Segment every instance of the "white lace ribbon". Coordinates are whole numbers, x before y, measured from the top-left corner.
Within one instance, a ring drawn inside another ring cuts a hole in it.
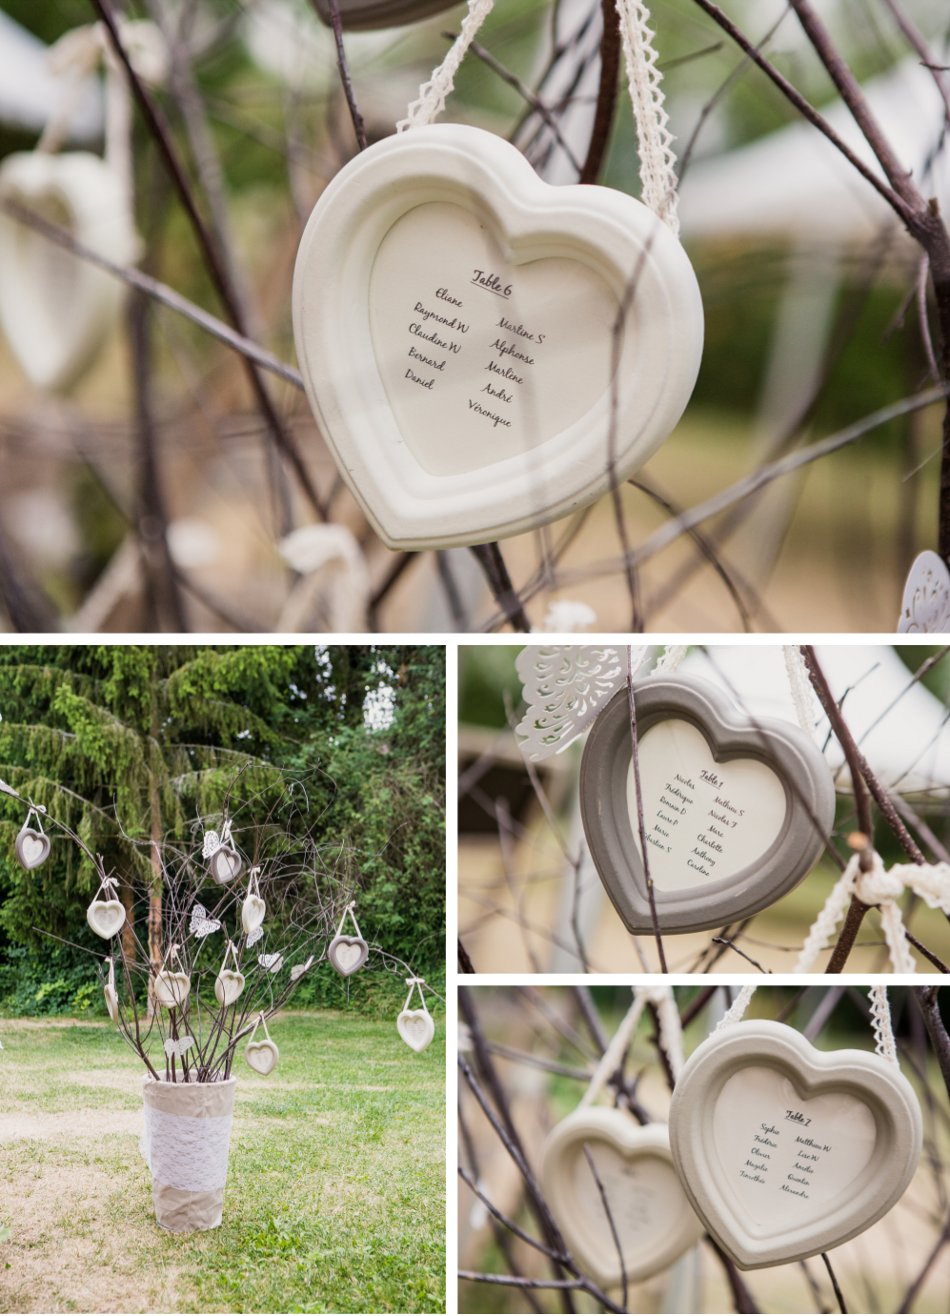
[[[227,1175],[232,1115],[201,1117],[171,1114],[146,1104],[142,1148],[142,1153],[155,1179],[165,1186],[189,1192],[214,1191],[224,1187]]]
[[[454,80],[463,59],[475,37],[493,7],[493,0],[469,0],[467,14],[462,23],[459,35],[440,65],[434,69],[428,81],[420,86],[418,98],[409,105],[406,117],[395,125],[398,133],[410,128],[432,124],[444,108],[446,100],[454,86]]]
[[[907,889],[913,891],[930,907],[950,916],[950,865],[943,863],[931,865],[899,864],[886,871],[879,855],[871,851],[869,870],[861,871],[859,854],[853,855],[810,929],[793,972],[800,973],[811,971],[818,957],[831,943],[854,895],[866,905],[877,905],[893,971],[901,973],[915,973],[917,965],[909,946],[898,900]]]
[[[899,1068],[898,1059],[886,986],[882,984],[874,984],[869,990],[871,1020],[876,1052]]]
[[[734,1001],[716,1025],[713,1031],[717,1032],[723,1028],[740,1022],[744,1017],[756,989],[756,985],[747,985],[741,988]]]

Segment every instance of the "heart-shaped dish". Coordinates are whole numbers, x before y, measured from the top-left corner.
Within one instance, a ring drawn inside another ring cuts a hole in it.
[[[667,1127],[661,1124],[638,1125],[629,1114],[617,1109],[591,1107],[575,1111],[555,1126],[548,1137],[542,1155],[541,1178],[553,1214],[570,1249],[585,1271],[603,1286],[614,1287],[626,1280],[636,1282],[668,1267],[703,1235],[703,1226],[691,1208],[673,1165]],[[622,1264],[598,1187],[583,1151],[586,1144],[604,1189],[611,1216],[621,1244]]]
[[[386,543],[402,549],[481,543],[538,526],[590,503],[641,465],[670,433],[687,403],[697,374],[702,344],[702,307],[693,270],[677,239],[644,204],[609,188],[544,184],[517,149],[493,134],[463,125],[432,125],[397,134],[371,146],[343,168],[320,197],[301,240],[294,276],[293,313],[297,351],[311,407],[341,472]]]
[[[366,961],[370,949],[362,937],[338,935],[330,943],[327,953],[328,958],[335,970],[343,976],[350,976],[361,968]]]
[[[415,1052],[422,1052],[430,1045],[434,1036],[434,1021],[428,1011],[419,1009],[413,1010],[403,1009],[397,1018],[397,1029],[402,1040]]]
[[[700,1045],[687,1062],[674,1090],[670,1119],[671,1149],[682,1183],[698,1215],[740,1268],[749,1269],[794,1261],[829,1250],[868,1228],[897,1202],[913,1176],[921,1150],[922,1131],[920,1110],[914,1091],[893,1063],[873,1053],[855,1050],[819,1051],[792,1028],[772,1021],[751,1021],[727,1026]]]
[[[88,367],[118,316],[126,293],[121,281],[61,248],[35,230],[5,214],[0,214],[0,324],[12,351],[32,383],[46,390],[67,390]],[[58,155],[31,152],[8,155],[0,167],[0,198],[17,203],[66,230],[83,245],[119,264],[129,264],[138,257],[139,243],[122,179],[97,155],[81,152]]]
[[[658,925],[663,932],[675,933],[714,928],[754,914],[791,890],[819,858],[834,820],[835,794],[831,773],[819,749],[795,724],[779,719],[751,718],[716,685],[693,676],[647,678],[635,688],[641,787]],[[626,689],[618,692],[595,721],[584,750],[579,781],[584,830],[597,870],[620,916],[632,932],[650,932],[653,926],[641,855],[633,772],[628,697]]]

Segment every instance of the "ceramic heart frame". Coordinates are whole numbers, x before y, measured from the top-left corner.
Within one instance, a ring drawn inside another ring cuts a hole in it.
[[[119,314],[126,292],[120,280],[62,249],[36,231],[4,214],[0,214],[0,324],[13,352],[30,380],[39,387],[52,390],[68,389],[87,368]],[[119,264],[131,263],[138,257],[139,243],[122,179],[98,156],[81,152],[56,155],[34,152],[10,154],[0,166],[0,199],[14,201],[69,231],[81,244]]]
[[[622,1284],[624,1272],[629,1281],[638,1281],[668,1267],[700,1238],[704,1228],[691,1208],[673,1164],[667,1127],[661,1124],[638,1125],[627,1113],[614,1109],[591,1107],[573,1112],[550,1132],[542,1153],[541,1180],[554,1217],[581,1269],[604,1287]],[[584,1153],[585,1144],[595,1164],[622,1247],[623,1269],[599,1190]]]
[[[162,970],[154,978],[154,995],[158,1003],[168,1008],[183,1008],[190,993],[190,978],[187,973],[168,970]]]
[[[330,943],[327,953],[328,958],[335,970],[343,976],[350,976],[361,968],[368,958],[369,948],[363,937],[338,935]]]
[[[212,878],[217,884],[222,885],[234,880],[241,873],[243,866],[243,861],[237,851],[228,844],[221,844],[212,854],[209,860],[209,872]]]
[[[245,1059],[247,1064],[261,1076],[267,1076],[273,1071],[279,1061],[279,1051],[277,1045],[272,1041],[268,1039],[258,1042],[249,1042],[245,1049]]]
[[[339,11],[344,30],[365,30],[391,27],[418,21],[458,5],[461,0],[340,0]],[[323,21],[329,25],[331,21],[330,0],[316,0],[316,8]]]
[[[702,343],[702,308],[695,276],[679,242],[645,205],[612,189],[586,186],[553,187],[541,181],[518,150],[489,132],[461,125],[433,125],[394,135],[362,152],[337,175],[319,199],[302,237],[294,274],[293,315],[297,351],[310,405],[344,479],[385,542],[395,548],[425,548],[485,542],[538,526],[587,505],[641,465],[670,433],[688,401],[698,369]]]
[[[126,912],[122,903],[116,899],[105,901],[94,899],[87,908],[87,921],[92,931],[102,938],[108,940],[117,934],[125,923]]]
[[[245,987],[245,977],[240,971],[221,969],[215,981],[215,996],[221,1006],[228,1006],[232,1004],[239,998]]]
[[[249,894],[245,899],[242,905],[242,924],[245,934],[250,935],[260,927],[263,922],[266,912],[266,902],[259,896]]]
[[[875,1054],[858,1050],[818,1051],[791,1027],[770,1021],[753,1021],[725,1027],[702,1044],[689,1059],[674,1090],[670,1118],[671,1149],[682,1183],[698,1215],[740,1268],[749,1269],[794,1261],[831,1249],[869,1228],[898,1201],[913,1177],[922,1145],[921,1113],[914,1091],[893,1063]]]
[[[410,1010],[405,1008],[397,1018],[397,1031],[404,1042],[415,1052],[422,1052],[430,1045],[434,1036],[434,1021],[428,1011],[423,1009]]]
[[[662,932],[675,933],[715,928],[758,912],[794,888],[819,858],[834,821],[835,795],[832,776],[819,749],[795,724],[779,719],[751,718],[717,686],[695,677],[648,677],[635,689],[641,785],[658,924]],[[653,925],[642,860],[633,776],[627,690],[620,690],[595,721],[585,746],[580,773],[580,799],[584,830],[595,866],[617,911],[630,931],[650,932]]]
[[[50,851],[50,841],[46,834],[33,828],[24,825],[18,834],[15,843],[15,851],[18,861],[25,870],[29,871],[38,867],[48,858]]]

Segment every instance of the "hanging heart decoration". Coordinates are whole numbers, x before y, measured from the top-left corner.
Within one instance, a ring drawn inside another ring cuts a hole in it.
[[[369,951],[368,945],[361,936],[353,936],[337,935],[330,943],[327,953],[329,961],[336,971],[343,976],[350,976],[361,968],[366,961]]]
[[[125,923],[126,913],[124,906],[119,900],[114,898],[106,900],[95,898],[87,908],[87,921],[92,931],[104,939],[110,939],[118,933]]]
[[[164,1049],[165,1053],[169,1058],[176,1057],[180,1058],[190,1049],[194,1046],[194,1038],[190,1036],[184,1036],[176,1040],[171,1038],[166,1039],[164,1043]]]
[[[903,633],[950,633],[950,571],[944,561],[937,553],[928,550],[920,554],[913,563],[905,585],[897,631]]]
[[[271,1039],[248,1043],[245,1049],[245,1059],[247,1064],[261,1076],[267,1076],[273,1071],[279,1061],[279,1051],[277,1046]]]
[[[397,1017],[397,1030],[402,1040],[415,1052],[422,1052],[430,1045],[434,1036],[434,1022],[428,1010],[424,1009],[403,1009]]]
[[[291,981],[297,982],[312,966],[315,958],[312,954],[304,963],[292,967],[289,974]]]
[[[192,909],[189,926],[191,934],[201,939],[219,930],[222,925],[221,921],[210,916],[202,904],[196,902]]]
[[[266,903],[260,896],[248,894],[245,898],[242,907],[242,925],[246,934],[250,935],[262,925],[266,912]]]
[[[271,973],[277,973],[282,968],[284,961],[283,957],[280,953],[276,953],[263,954],[258,956],[258,961],[261,967]]]
[[[622,1284],[624,1276],[634,1283],[667,1268],[702,1237],[703,1226],[690,1206],[672,1161],[667,1126],[660,1124],[638,1125],[628,1113],[617,1109],[590,1107],[575,1111],[553,1128],[542,1153],[541,1179],[554,1216],[575,1259],[600,1285],[610,1288]],[[601,1194],[585,1154],[588,1150],[604,1190],[611,1215],[608,1219]],[[620,1242],[620,1255],[611,1228],[611,1218]]]
[[[188,974],[182,971],[175,971],[163,969],[154,978],[154,995],[158,1003],[168,1008],[183,1008],[187,1001],[190,993],[190,978]]]
[[[119,1023],[119,1011],[118,1000],[115,982],[114,962],[111,956],[108,961],[109,966],[108,977],[103,989],[108,1014],[113,1023]]]
[[[515,147],[491,133],[463,125],[431,125],[386,138],[361,153],[338,173],[317,202],[300,244],[294,276],[293,315],[297,350],[311,407],[343,477],[386,543],[395,548],[426,548],[491,541],[547,523],[594,501],[645,462],[675,426],[691,393],[699,366],[703,329],[701,300],[693,270],[679,242],[649,208],[627,195],[601,186],[547,186]]]
[[[21,828],[15,842],[15,851],[18,862],[25,870],[29,871],[38,867],[48,858],[50,851],[50,839],[41,829],[35,829],[28,825],[28,819]]]
[[[239,998],[245,987],[245,978],[241,971],[222,969],[217,976],[214,989],[216,998],[221,1006],[226,1007],[231,1005]]]
[[[120,313],[126,291],[121,281],[51,242],[47,237],[7,214],[0,214],[0,324],[15,357],[34,386],[51,390],[67,390],[88,367]],[[123,182],[114,169],[98,156],[82,152],[59,155],[32,152],[9,154],[0,166],[0,200],[12,201],[64,229],[81,244],[119,264],[133,263],[140,247]]]
[[[659,929],[667,934],[714,928],[753,915],[787,893],[808,873],[821,854],[834,821],[835,793],[831,773],[817,746],[796,726],[782,719],[750,717],[717,686],[697,678],[680,676],[647,678],[635,687],[639,766],[646,837]],[[624,688],[615,695],[593,725],[585,747],[580,773],[580,798],[584,830],[597,870],[620,916],[632,932],[650,932],[653,925],[641,851],[636,789],[633,774],[628,694]]]
[[[458,5],[459,0],[339,0],[339,12],[344,30],[362,30],[384,28],[415,22]],[[316,0],[316,8],[322,20],[329,25],[332,21],[331,17],[330,0]]]
[[[241,873],[243,866],[243,860],[237,851],[229,844],[222,844],[211,856],[209,863],[209,872],[212,878],[217,884],[222,885],[234,880]]]
[[[750,1021],[724,1027],[698,1047],[688,1061],[674,1090],[670,1119],[671,1150],[682,1184],[698,1215],[739,1267],[749,1269],[791,1262],[830,1250],[867,1229],[896,1203],[912,1179],[920,1155],[922,1136],[920,1108],[913,1089],[892,1062],[872,1053],[856,1050],[819,1051],[790,1026],[770,1021]]]

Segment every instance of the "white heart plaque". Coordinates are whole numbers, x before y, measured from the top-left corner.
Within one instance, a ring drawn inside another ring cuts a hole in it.
[[[50,852],[50,841],[46,834],[24,824],[17,836],[15,844],[15,852],[18,860],[22,867],[29,871],[41,865],[46,859]]]
[[[162,970],[156,976],[154,982],[154,997],[162,1005],[168,1008],[183,1007],[187,1001],[190,991],[190,978],[187,973]]]
[[[126,912],[122,903],[116,899],[105,901],[94,899],[87,908],[87,921],[90,927],[96,934],[104,939],[109,939],[118,933],[125,921]]]
[[[434,1022],[427,1010],[412,1010],[404,1009],[397,1018],[397,1029],[402,1040],[412,1049],[416,1052],[422,1052],[430,1045],[434,1036]]]
[[[346,482],[391,547],[420,548],[484,542],[538,526],[590,503],[644,462],[675,426],[693,389],[702,346],[702,307],[692,267],[675,237],[644,204],[611,189],[590,186],[552,187],[541,181],[516,147],[481,129],[458,125],[432,125],[390,137],[364,151],[340,172],[318,200],[301,241],[294,277],[293,313],[297,350],[311,406]]]
[[[361,968],[367,958],[369,950],[368,945],[362,937],[355,937],[338,935],[331,942],[328,948],[327,955],[330,962],[337,972],[344,976],[349,976]]]
[[[68,389],[87,368],[119,314],[126,292],[120,280],[63,250],[40,233],[4,214],[0,214],[0,324],[12,350],[30,380],[41,389]],[[0,167],[0,198],[16,202],[65,229],[82,244],[122,265],[136,260],[140,247],[121,177],[98,156],[81,152],[56,155],[33,152],[8,155]]]
[[[215,983],[215,996],[221,1006],[228,1006],[234,1003],[244,990],[245,978],[243,974],[238,971],[222,969],[217,976]]]
[[[929,550],[920,554],[913,563],[905,585],[900,616],[897,628],[898,632],[909,633],[945,633],[950,631],[950,571],[941,556]]]
[[[573,1255],[599,1284],[610,1287],[621,1284],[624,1272],[629,1281],[637,1281],[666,1268],[701,1237],[704,1228],[690,1206],[673,1165],[666,1125],[639,1126],[628,1113],[615,1109],[592,1107],[573,1112],[552,1130],[543,1149],[541,1179],[553,1213]],[[585,1144],[600,1178],[621,1247],[623,1267],[601,1196],[584,1152]]]
[[[245,933],[249,935],[259,928],[263,922],[266,912],[266,902],[259,896],[248,893],[242,905],[242,925]]]
[[[268,1039],[261,1041],[248,1043],[245,1049],[245,1060],[250,1067],[262,1076],[266,1076],[272,1072],[278,1062],[279,1052],[275,1043]]]
[[[671,1148],[683,1185],[701,1219],[741,1269],[749,1269],[798,1260],[833,1248],[868,1228],[897,1202],[912,1179],[920,1153],[922,1134],[920,1110],[914,1091],[893,1063],[873,1053],[855,1050],[819,1051],[790,1026],[770,1021],[749,1021],[725,1027],[702,1044],[689,1059],[674,1090],[670,1119]]]

